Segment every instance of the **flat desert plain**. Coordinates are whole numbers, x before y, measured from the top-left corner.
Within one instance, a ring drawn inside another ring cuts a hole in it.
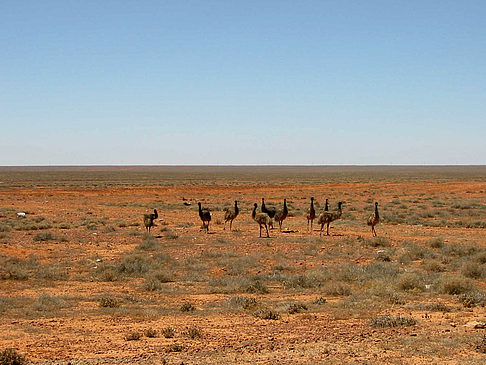
[[[485,364],[486,358],[486,166],[447,167],[287,167],[4,167],[0,171],[0,351],[12,347],[32,363],[49,364],[381,364]],[[268,238],[260,238],[258,224],[251,219],[251,208],[263,198],[268,205],[281,209],[285,197],[290,211],[279,232],[277,223]],[[305,215],[314,196],[318,215],[327,197],[332,211],[343,201],[343,215],[330,226],[330,236],[320,236],[317,221],[309,232]],[[237,199],[240,211],[231,228],[224,229],[224,207],[232,207]],[[211,210],[212,218],[208,235],[202,228],[196,202]],[[377,238],[365,222],[374,209],[374,201],[379,202],[380,223],[376,226]],[[150,235],[146,234],[142,215],[150,213],[157,208],[159,215]]]

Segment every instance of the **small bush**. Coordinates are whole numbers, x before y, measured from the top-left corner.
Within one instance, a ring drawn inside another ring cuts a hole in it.
[[[479,279],[483,277],[484,275],[484,268],[478,264],[474,262],[468,262],[463,265],[463,266],[461,270],[461,273],[465,276],[472,279]]]
[[[137,247],[137,249],[142,250],[151,251],[156,250],[159,244],[158,243],[157,239],[152,236],[148,236],[147,234],[144,239]]]
[[[300,313],[307,310],[308,308],[305,304],[301,303],[293,303],[289,304],[287,309],[287,313],[291,314]]]
[[[103,228],[102,233],[111,233],[117,231],[115,230],[117,229],[112,226],[107,226]]]
[[[374,237],[372,238],[363,238],[361,239],[364,244],[371,247],[389,247],[390,245],[389,239],[385,237]]]
[[[125,336],[125,340],[128,341],[134,341],[138,340],[142,337],[140,333],[138,332],[131,332],[126,335]]]
[[[0,232],[8,232],[10,231],[10,227],[8,225],[4,224],[0,224]]]
[[[100,307],[107,308],[114,308],[119,307],[120,304],[118,300],[115,298],[111,296],[104,296],[100,298],[98,302]]]
[[[321,286],[329,280],[329,274],[326,272],[311,271],[311,272],[288,276],[284,281],[283,284],[285,288],[300,289],[317,288]]]
[[[439,238],[435,238],[428,241],[429,246],[433,248],[442,248],[444,246],[444,242],[442,238],[438,237]]]
[[[48,232],[43,232],[36,234],[34,237],[34,241],[39,242],[37,241],[42,241],[42,242],[46,241],[53,240],[55,239],[52,233]]]
[[[476,350],[481,353],[486,353],[486,335],[482,335],[482,336],[476,344]]]
[[[157,334],[157,330],[150,328],[149,328],[145,330],[144,335],[149,338],[153,338],[157,337],[158,333]]]
[[[145,256],[138,254],[133,254],[128,256],[123,257],[118,267],[119,272],[131,275],[138,275],[146,273],[150,270],[150,259]]]
[[[36,277],[53,281],[59,280],[65,280],[69,277],[66,270],[61,268],[57,265],[52,264],[50,265],[43,265],[38,268],[35,274]]]
[[[328,301],[325,298],[321,297],[320,297],[314,301],[313,304],[322,305],[326,303]]]
[[[375,317],[370,320],[370,324],[372,327],[385,328],[391,327],[410,326],[417,324],[417,322],[414,318],[410,317],[403,317],[399,316],[395,317],[387,315],[385,316]]]
[[[258,318],[272,320],[276,320],[280,319],[280,314],[268,308],[262,308],[253,313],[254,316]]]
[[[423,291],[424,289],[424,284],[422,279],[418,274],[414,273],[407,273],[400,275],[397,280],[397,284],[398,288],[404,291]]]
[[[482,252],[478,254],[477,254],[475,258],[476,261],[481,264],[486,264],[486,252]]]
[[[173,328],[169,327],[165,327],[167,328],[162,329],[161,334],[166,338],[173,338],[175,336],[175,332]]]
[[[146,278],[142,286],[143,289],[149,291],[158,291],[162,289],[162,283],[155,277],[153,276],[149,276],[151,277]]]
[[[257,305],[257,303],[256,299],[249,297],[237,296],[234,296],[230,297],[228,302],[231,307],[240,307],[244,309],[249,309]]]
[[[67,307],[68,305],[65,300],[61,297],[53,296],[46,294],[40,294],[33,304],[33,308],[38,312],[43,312],[44,314],[48,314],[51,312],[57,311],[59,309]]]
[[[256,294],[264,294],[269,293],[268,287],[262,282],[259,280],[255,280],[244,288],[245,293]]]
[[[180,308],[180,311],[183,312],[191,312],[196,310],[195,306],[191,303],[187,302],[183,304],[182,304]]]
[[[175,240],[179,238],[179,237],[175,232],[168,230],[167,231],[165,234],[165,236],[168,240],[169,239]]]
[[[170,353],[171,352],[182,352],[184,349],[185,348],[181,345],[177,343],[174,343],[170,345],[166,348],[166,351]]]
[[[440,272],[444,272],[446,269],[442,263],[436,260],[427,260],[423,262],[423,266],[426,271],[430,272],[434,272],[438,273]]]
[[[351,287],[348,285],[344,283],[340,282],[329,282],[323,289],[324,293],[328,295],[337,296],[347,296],[351,295]]]
[[[23,365],[28,363],[27,359],[22,355],[21,355],[13,348],[8,348],[6,349],[0,353],[0,365]]]
[[[460,295],[458,299],[462,303],[464,307],[469,308],[471,308],[479,305],[484,307],[486,303],[486,293],[477,291],[472,291]]]
[[[453,308],[452,308],[448,306],[443,303],[439,302],[435,302],[435,303],[426,304],[421,307],[421,309],[428,311],[435,312],[451,312]]]
[[[471,282],[467,279],[456,275],[445,275],[439,279],[438,286],[439,293],[446,294],[456,295],[465,293],[471,290],[473,286]]]
[[[202,338],[202,334],[200,330],[198,328],[194,327],[189,327],[183,334],[191,339]]]
[[[113,282],[118,280],[119,278],[119,273],[115,267],[111,265],[100,264],[96,269],[97,279],[101,281],[109,282]]]

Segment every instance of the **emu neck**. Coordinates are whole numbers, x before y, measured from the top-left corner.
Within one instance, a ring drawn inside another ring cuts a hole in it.
[[[252,213],[252,218],[254,219],[256,215],[257,206],[254,206]]]

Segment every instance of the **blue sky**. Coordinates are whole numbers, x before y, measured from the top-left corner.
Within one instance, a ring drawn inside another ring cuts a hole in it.
[[[103,164],[486,164],[486,1],[89,1],[66,1],[0,1],[0,123],[0,165]]]

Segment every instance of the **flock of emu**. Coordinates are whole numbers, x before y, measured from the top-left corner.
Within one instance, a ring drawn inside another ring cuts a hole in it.
[[[266,230],[267,237],[269,237],[269,228],[273,228],[274,221],[278,222],[280,231],[281,231],[283,222],[287,217],[289,212],[285,198],[282,209],[277,209],[274,207],[267,207],[262,197],[261,211],[257,213],[258,204],[255,202],[251,215],[253,220],[259,224],[260,234],[261,238],[263,226]],[[306,213],[307,223],[307,229],[312,232],[314,219],[317,217],[317,222],[320,226],[320,236],[322,236],[324,225],[326,225],[326,232],[329,237],[329,229],[330,223],[341,218],[342,214],[342,202],[338,202],[337,210],[333,212],[329,212],[328,199],[325,200],[325,206],[323,211],[317,216],[314,204],[314,197],[310,197],[310,207]],[[230,231],[232,228],[232,223],[239,213],[238,202],[235,200],[233,207],[224,209],[224,231],[226,228],[226,223],[230,222]],[[209,226],[211,219],[211,213],[209,209],[203,208],[200,202],[198,202],[199,216],[207,233],[209,233]],[[379,223],[380,219],[378,209],[378,202],[375,202],[375,207],[374,211],[369,217],[366,225],[370,226],[373,236],[377,236],[375,226]],[[144,214],[144,225],[149,234],[151,227],[155,225],[154,220],[158,218],[158,213],[155,208],[153,214]]]

